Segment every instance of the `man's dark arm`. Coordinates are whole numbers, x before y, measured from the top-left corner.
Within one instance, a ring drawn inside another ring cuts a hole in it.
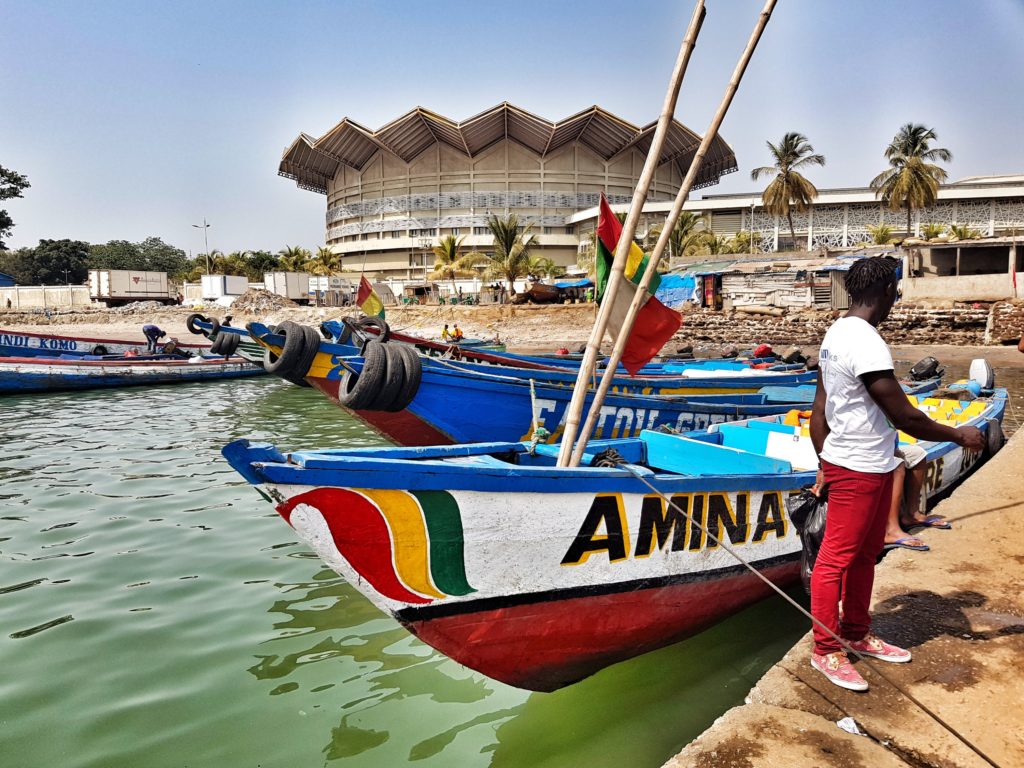
[[[813,403],[810,421],[810,434],[815,453],[820,456],[825,441],[830,431],[825,416],[826,393],[822,381],[822,376],[819,372],[816,388],[815,398]]]
[[[932,441],[949,441],[966,448],[981,450],[985,444],[983,435],[976,427],[964,426],[955,428],[937,423],[912,405],[896,379],[893,370],[865,373],[861,377],[872,398],[886,414],[896,428],[918,439]]]

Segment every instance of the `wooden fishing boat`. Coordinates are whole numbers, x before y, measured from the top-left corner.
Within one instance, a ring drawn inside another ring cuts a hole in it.
[[[349,408],[347,372],[362,376],[365,360],[362,356],[335,359],[343,375],[325,379],[307,376],[309,382],[336,404],[344,408],[379,433],[402,446],[528,440],[550,443],[560,442],[572,390],[567,387],[515,377],[449,368],[427,360],[417,388],[403,408],[383,407]],[[609,393],[601,407],[593,434],[595,438],[637,437],[644,429],[667,429],[676,432],[704,429],[714,424],[785,412],[796,407],[810,408],[816,390],[814,385],[764,387],[756,393],[677,395],[648,395]],[[920,394],[934,390],[941,380],[934,378],[919,382],[906,382],[903,386],[908,393]],[[586,402],[588,408],[594,398],[591,390]]]
[[[617,662],[673,643],[765,596],[769,589],[709,535],[738,548],[749,565],[780,586],[797,578],[800,542],[784,511],[785,498],[814,480],[816,458],[798,414],[716,425],[703,432],[674,435],[645,431],[633,439],[591,441],[581,467],[555,467],[556,446],[511,442],[419,448],[281,451],[270,445],[236,441],[223,448],[224,457],[265,497],[324,562],[421,640],[460,663],[507,684],[538,691],[556,690]],[[950,423],[970,423],[996,436],[1008,400],[1005,389],[973,402],[922,399],[918,404]],[[924,493],[931,498],[977,464],[981,455],[948,443],[921,443],[929,463]]]
[[[145,353],[147,349],[147,340],[133,341],[117,339],[88,337],[73,335],[55,335],[0,329],[0,356],[27,357],[33,356],[52,357],[71,354],[88,355],[122,355],[130,351]],[[210,348],[209,344],[178,343],[176,347],[191,354],[209,354]]]
[[[62,358],[24,357],[0,358],[0,394],[17,394],[156,384],[162,384],[234,378],[264,374],[263,369],[239,358],[212,357],[184,359],[165,356],[155,358],[99,358],[91,356],[69,355]]]

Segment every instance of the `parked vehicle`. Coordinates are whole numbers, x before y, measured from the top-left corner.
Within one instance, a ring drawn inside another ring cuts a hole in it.
[[[302,272],[271,272],[264,275],[264,286],[270,292],[282,296],[301,304],[308,304],[310,297],[310,274]]]
[[[95,301],[103,302],[110,306],[116,306],[139,301],[156,301],[166,304],[176,304],[176,297],[171,293],[168,283],[167,273],[131,270],[95,269],[89,271],[90,296]]]

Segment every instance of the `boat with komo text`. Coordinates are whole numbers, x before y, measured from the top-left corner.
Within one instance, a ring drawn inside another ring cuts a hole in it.
[[[71,354],[100,356],[109,355],[122,355],[131,350],[143,355],[147,349],[147,340],[133,341],[120,339],[100,338],[71,335],[62,335],[34,333],[8,329],[0,329],[0,356],[25,357],[35,356],[52,357]],[[179,343],[175,347],[191,354],[208,354],[211,350],[209,344]]]
[[[769,587],[731,557],[708,533],[741,550],[749,565],[780,586],[797,579],[800,542],[784,511],[786,497],[814,481],[816,460],[806,428],[797,414],[763,419],[715,425],[705,431],[679,436],[644,430],[638,438],[590,442],[581,467],[555,467],[556,446],[512,442],[432,447],[282,452],[273,446],[234,441],[222,450],[231,465],[263,495],[325,563],[424,642],[462,664],[510,685],[544,692],[563,687],[619,661],[671,644],[765,596]],[[998,449],[1008,393],[999,388],[973,402],[915,397],[915,404],[946,424],[972,424],[987,432],[991,451]],[[972,469],[982,456],[949,443],[920,443],[928,460],[924,495],[933,497]]]
[[[215,380],[260,375],[265,373],[262,368],[240,358],[206,357],[183,358],[167,355],[146,358],[132,357],[102,357],[86,355],[66,355],[60,358],[30,357],[0,357],[0,394],[20,394],[100,388]]]

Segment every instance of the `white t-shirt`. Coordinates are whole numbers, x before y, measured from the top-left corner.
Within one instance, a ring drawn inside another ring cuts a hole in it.
[[[893,362],[888,348],[874,327],[861,318],[844,317],[836,321],[826,333],[819,354],[820,373],[826,394],[825,417],[830,430],[820,457],[833,464],[855,471],[870,473],[883,473],[895,469],[901,461],[895,457],[896,432],[884,413],[871,397],[860,376],[867,373],[894,369]]]

